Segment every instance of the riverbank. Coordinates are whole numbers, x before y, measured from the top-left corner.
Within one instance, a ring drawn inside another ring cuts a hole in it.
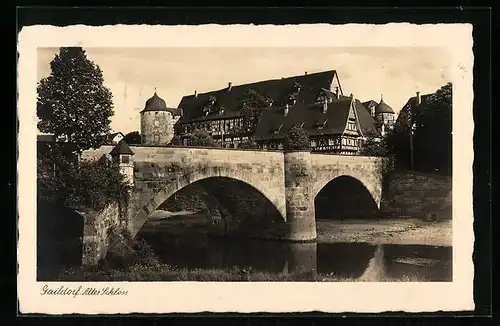
[[[281,243],[274,245],[270,242],[256,243],[262,247],[249,244],[250,251],[245,251],[246,242],[241,243],[235,242],[228,246],[216,241],[205,243],[207,237],[194,237],[200,241],[177,242],[176,234],[188,230],[197,233],[205,230],[194,226],[203,225],[204,217],[198,214],[193,214],[186,219],[175,214],[166,218],[158,218],[148,222],[144,231],[161,240],[160,244],[143,239],[121,238],[100,267],[92,270],[73,268],[39,272],[39,281],[172,281],[191,282],[195,281],[236,282],[244,281],[265,282],[343,282],[364,281],[379,282],[388,281],[419,282],[449,279],[433,272],[432,264],[452,264],[447,259],[447,253],[452,244],[452,220],[431,222],[414,219],[344,220],[317,220],[317,247],[305,244],[300,255],[286,258],[283,262],[283,267],[279,266],[272,271],[266,271],[265,261],[280,261],[281,254],[297,250],[294,246]],[[304,259],[306,271],[298,271],[285,262],[290,258],[296,266],[298,257]],[[259,266],[263,264],[264,269],[255,268],[251,269],[241,268],[240,263]],[[168,233],[174,242],[165,241],[165,237],[157,235]],[[184,265],[186,257],[191,257],[191,253],[200,260],[187,259],[189,267]],[[179,265],[171,265],[162,263],[170,260],[179,261]],[[165,259],[163,250],[167,250],[167,260]],[[411,245],[406,248],[398,245]],[[311,260],[308,255],[317,258]],[[283,252],[278,247],[286,248]],[[220,265],[214,268],[211,264]],[[242,255],[247,258],[238,259]],[[337,262],[330,266],[333,260]],[[129,257],[135,257],[133,261]]]
[[[381,244],[419,245],[440,246],[452,246],[452,219],[437,221],[426,221],[414,218],[399,219],[391,218],[380,218],[378,219],[348,219],[344,220],[326,219],[316,219],[317,237],[316,242],[327,243],[357,243],[362,242],[376,245]],[[194,228],[198,226],[198,232],[206,232],[204,225],[206,218],[202,213],[193,213],[189,212],[181,213],[157,212],[154,219],[150,220],[144,227],[145,232],[167,232],[171,234],[180,234],[185,233],[188,227],[194,232]]]
[[[129,270],[107,270],[85,271],[78,269],[69,269],[58,272],[56,276],[51,277],[50,281],[57,281],[61,282],[76,281],[80,282],[84,281],[131,282],[162,282],[166,281],[181,282],[357,282],[361,281],[366,282],[421,282],[427,280],[411,275],[403,275],[402,277],[394,278],[373,273],[366,274],[358,278],[338,276],[332,273],[317,273],[313,271],[305,272],[290,272],[274,273],[246,270],[237,268],[227,269],[216,268],[206,269],[183,269],[161,264],[163,265],[149,266],[139,265],[131,267]]]
[[[373,244],[387,244],[443,246],[452,246],[453,241],[452,236],[452,220],[447,220],[432,222],[424,221],[420,219],[384,219],[370,220],[361,219],[357,220],[316,220],[317,234],[317,242],[333,243],[340,242],[361,242]]]

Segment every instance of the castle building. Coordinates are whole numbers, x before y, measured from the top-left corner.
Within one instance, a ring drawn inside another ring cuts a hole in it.
[[[155,89],[154,95],[146,101],[144,109],[140,112],[141,124],[141,143],[144,145],[168,145],[174,136],[174,126],[182,114],[181,109],[167,107],[165,100],[164,100],[158,96]]]
[[[395,119],[395,114],[393,110],[389,105],[385,103],[383,99],[383,95],[381,95],[381,99],[379,103],[372,100],[363,103],[363,104],[374,120],[375,126],[380,133],[383,137],[387,131],[394,127]]]
[[[179,105],[183,113],[175,126],[177,134],[183,139],[184,145],[189,145],[189,134],[195,130],[205,130],[224,148],[237,148],[240,143],[252,139],[263,149],[282,149],[285,136],[289,129],[295,126],[302,126],[310,138],[312,151],[347,154],[356,154],[363,139],[380,136],[374,119],[360,101],[353,96],[344,96],[337,72],[333,70],[285,78],[276,79],[235,86],[230,82],[226,88],[201,94],[196,93],[183,97]],[[380,107],[379,111],[386,111],[386,108]]]

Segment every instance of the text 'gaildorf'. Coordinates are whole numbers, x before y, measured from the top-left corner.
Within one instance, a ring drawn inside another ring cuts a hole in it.
[[[121,295],[127,295],[129,291],[121,289],[118,287],[101,287],[103,288],[95,287],[87,287],[79,286],[76,288],[70,288],[66,286],[61,286],[57,288],[51,288],[47,285],[44,285],[42,290],[41,295],[51,295],[70,296],[75,297],[81,295],[88,295],[92,296],[103,295],[108,295],[112,296]]]

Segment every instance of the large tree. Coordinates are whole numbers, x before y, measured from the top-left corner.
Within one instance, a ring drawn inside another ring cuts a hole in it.
[[[417,110],[413,116],[413,120],[415,124],[415,128],[414,145],[415,167],[426,172],[436,172],[444,174],[451,174],[452,138],[452,84],[448,83],[440,88],[433,94],[428,97],[419,110]]]
[[[85,50],[79,47],[63,47],[51,62],[51,74],[39,82],[38,87],[37,115],[39,119],[38,127],[41,132],[51,133],[58,137],[66,137],[68,141],[76,145],[76,151],[80,152],[86,149],[99,147],[105,141],[104,136],[110,133],[110,119],[114,114],[113,110],[112,93],[103,83],[103,75],[100,67],[87,58]]]
[[[410,144],[413,144],[413,151],[414,169],[423,172],[435,172],[443,174],[451,174],[452,140],[452,84],[448,83],[441,87],[434,93],[428,96],[422,97],[422,103],[417,106],[409,107],[407,112],[400,121],[395,124],[394,129],[389,132],[386,138],[389,153],[395,156],[397,168],[412,168],[411,163],[412,150]]]

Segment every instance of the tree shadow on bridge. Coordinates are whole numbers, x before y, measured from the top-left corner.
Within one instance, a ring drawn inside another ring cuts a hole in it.
[[[140,232],[143,236],[145,230],[155,232],[153,224],[162,225],[161,230],[168,233],[173,232],[178,235],[202,230],[206,234],[227,237],[263,238],[272,238],[282,236],[285,230],[285,221],[273,203],[259,191],[245,182],[227,177],[209,177],[195,182],[179,190],[158,207],[162,210],[171,212],[186,211],[194,213],[189,215],[177,215],[160,220],[148,221]]]
[[[320,191],[315,198],[315,210],[316,218],[321,219],[340,219],[359,218],[372,218],[378,216],[378,209],[377,204],[368,190],[359,180],[349,176],[339,176],[331,181],[324,187]]]

